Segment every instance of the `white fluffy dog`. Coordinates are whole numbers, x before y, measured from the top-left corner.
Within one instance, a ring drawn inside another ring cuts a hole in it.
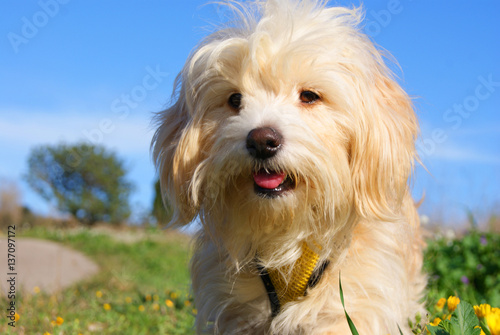
[[[196,325],[199,333],[236,334],[350,334],[339,292],[339,276],[342,282],[346,309],[361,334],[400,334],[411,334],[407,321],[418,312],[424,314],[422,299],[426,281],[422,270],[422,243],[417,213],[407,185],[416,156],[414,143],[418,132],[418,125],[409,97],[395,81],[380,52],[360,30],[361,10],[354,8],[329,8],[323,0],[269,0],[227,4],[236,12],[237,20],[207,37],[193,52],[177,79],[173,105],[158,115],[158,129],[153,140],[153,153],[166,199],[175,209],[172,226],[186,225],[198,217],[202,224],[192,262],[192,279],[196,306],[198,310]]]

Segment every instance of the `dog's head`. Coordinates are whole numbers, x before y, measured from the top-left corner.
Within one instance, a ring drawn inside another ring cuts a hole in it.
[[[380,53],[358,28],[362,15],[359,9],[328,8],[317,1],[271,0],[252,4],[238,25],[222,29],[209,36],[192,54],[177,79],[175,104],[158,115],[159,127],[153,139],[154,155],[164,193],[175,209],[173,224],[185,225],[199,215],[204,223],[218,236],[229,230],[233,235],[242,232],[248,236],[280,230],[304,237],[316,233],[318,239],[325,234],[325,228],[336,232],[355,217],[389,219],[397,216],[397,207],[405,193],[415,154],[414,142],[418,128],[409,98],[394,80]]]

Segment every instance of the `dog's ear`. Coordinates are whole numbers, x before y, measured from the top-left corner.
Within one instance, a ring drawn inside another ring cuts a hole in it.
[[[404,197],[408,191],[408,180],[413,170],[414,162],[416,158],[415,141],[418,134],[418,125],[410,98],[403,90],[391,77],[390,72],[384,65],[379,63],[371,81],[364,81],[365,88],[360,93],[359,99],[363,102],[359,107],[362,111],[362,116],[357,118],[357,124],[351,144],[351,170],[354,186],[356,206],[359,214],[364,217],[373,217],[385,220],[390,220],[399,216],[398,210]]]
[[[152,141],[153,159],[159,174],[163,200],[174,210],[169,226],[179,226],[189,224],[199,212],[191,191],[191,180],[200,159],[199,140],[200,131],[194,124],[186,97],[184,85],[180,83],[181,74],[176,80],[176,86],[180,86],[175,103],[169,108],[159,113],[156,117],[158,127]]]

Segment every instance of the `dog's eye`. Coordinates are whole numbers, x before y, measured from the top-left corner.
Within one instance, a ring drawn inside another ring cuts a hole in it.
[[[317,94],[311,91],[302,91],[300,94],[300,99],[302,103],[308,104],[312,104],[321,98]]]
[[[241,104],[242,94],[238,93],[235,93],[231,95],[228,100],[228,103],[230,107],[236,110],[239,110],[241,106]]]

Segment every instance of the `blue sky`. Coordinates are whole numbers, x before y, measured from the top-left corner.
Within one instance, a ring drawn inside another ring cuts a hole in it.
[[[224,11],[213,5],[203,6],[205,0],[170,1],[110,1],[43,0],[39,1],[5,2],[0,5],[0,179],[16,181],[21,189],[23,203],[42,214],[55,211],[25,184],[21,176],[27,172],[27,158],[30,148],[36,145],[84,140],[105,145],[125,159],[132,180],[137,188],[131,199],[136,214],[151,207],[155,174],[149,155],[149,146],[152,134],[150,122],[152,113],[165,107],[169,100],[173,81],[191,50],[223,17]],[[500,125],[500,1],[365,0],[364,5],[366,11],[365,30],[377,44],[390,52],[398,61],[401,71],[395,67],[402,85],[414,99],[422,130],[418,149],[428,172],[420,167],[416,169],[412,192],[417,199],[426,194],[420,211],[435,220],[457,225],[463,221],[468,208],[483,222],[493,211],[500,214]],[[336,1],[331,4],[358,5],[359,1]]]

